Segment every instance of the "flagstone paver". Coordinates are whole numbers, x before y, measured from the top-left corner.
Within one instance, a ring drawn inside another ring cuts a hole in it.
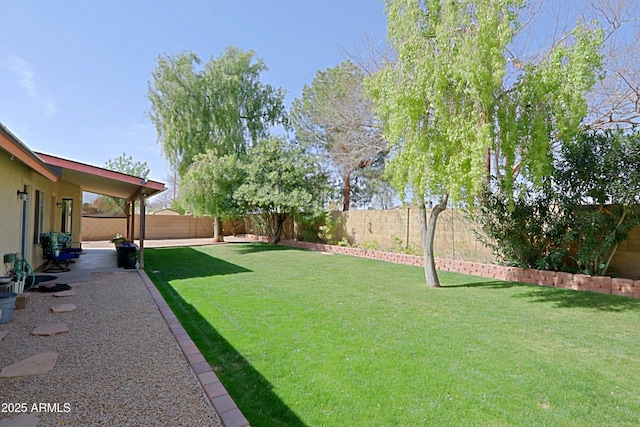
[[[26,376],[42,374],[53,370],[58,358],[58,353],[54,352],[44,352],[10,365],[4,367],[0,372],[0,376],[5,378]]]
[[[69,312],[76,310],[78,308],[73,304],[70,303],[66,304],[62,304],[51,307],[51,311],[55,314],[57,314]]]
[[[55,297],[65,297],[78,295],[77,294],[75,290],[64,290],[66,291],[61,291],[53,293],[51,294]]]
[[[39,326],[34,329],[31,333],[31,335],[38,336],[51,336],[56,335],[62,333],[69,332],[69,329],[67,325],[63,323],[57,324],[51,324]]]

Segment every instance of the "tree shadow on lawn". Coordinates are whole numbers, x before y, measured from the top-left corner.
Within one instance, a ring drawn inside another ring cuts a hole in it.
[[[512,296],[515,298],[530,298],[530,302],[547,303],[551,303],[557,308],[588,308],[602,311],[611,312],[636,311],[640,310],[640,300],[635,298],[605,294],[595,292],[564,289],[515,282],[495,280],[495,281],[478,282],[447,286],[442,286],[445,288],[458,288],[471,287],[493,289],[507,289],[516,287],[529,292],[524,292]]]
[[[532,302],[553,303],[556,308],[589,308],[609,312],[640,311],[640,301],[635,298],[597,293],[597,292],[562,289],[547,287],[540,287],[516,296],[522,298],[530,298]]]
[[[156,277],[163,280],[171,280],[234,274],[252,272],[249,269],[212,256],[206,253],[190,247],[171,247],[169,248],[156,248],[147,250],[147,258],[145,270],[150,277]]]
[[[301,427],[305,426],[304,422],[274,393],[272,384],[256,370],[249,363],[199,312],[194,306],[185,300],[170,286],[166,280],[154,280],[157,287],[189,335],[220,380],[233,400],[252,426],[271,426],[276,425]]]

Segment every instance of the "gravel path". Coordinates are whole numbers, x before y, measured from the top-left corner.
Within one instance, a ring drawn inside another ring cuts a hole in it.
[[[41,412],[39,426],[220,426],[219,419],[190,369],[187,361],[138,274],[133,271],[111,273],[93,273],[88,283],[69,283],[78,295],[60,298],[44,293],[31,292],[26,309],[14,311],[14,321],[0,325],[0,330],[9,332],[0,342],[0,368],[42,352],[53,351],[60,353],[54,370],[43,375],[13,378],[0,378],[0,402],[7,411],[7,403],[26,403],[30,413],[34,403],[59,404],[60,412]],[[67,323],[70,332],[48,337],[29,336],[34,327],[52,323]],[[74,303],[78,308],[74,312],[53,315],[50,307],[65,303]],[[0,420],[16,416],[20,413],[0,412]]]

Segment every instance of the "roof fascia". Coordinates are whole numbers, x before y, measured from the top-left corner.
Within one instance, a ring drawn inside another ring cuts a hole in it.
[[[12,159],[17,159],[31,169],[53,182],[57,182],[59,177],[54,172],[49,169],[43,161],[18,138],[12,133],[0,122],[0,147],[9,153]]]

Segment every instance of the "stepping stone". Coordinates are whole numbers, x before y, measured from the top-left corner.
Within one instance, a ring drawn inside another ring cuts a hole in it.
[[[73,296],[77,295],[75,290],[64,290],[66,291],[61,291],[53,293],[51,294],[55,297],[62,297]]]
[[[43,325],[36,328],[31,332],[31,335],[38,336],[51,336],[56,335],[62,333],[69,332],[69,329],[67,325],[63,323],[55,324]]]
[[[4,367],[0,372],[0,377],[18,377],[43,374],[52,370],[57,361],[58,353],[54,352],[45,352]]]
[[[58,305],[51,307],[51,311],[55,314],[57,314],[69,312],[76,310],[77,307],[73,304],[60,304],[62,305]]]
[[[7,335],[9,331],[0,331],[0,341]]]
[[[12,418],[7,418],[0,420],[0,427],[36,427],[39,421],[39,417],[35,414],[29,413],[24,413]]]

